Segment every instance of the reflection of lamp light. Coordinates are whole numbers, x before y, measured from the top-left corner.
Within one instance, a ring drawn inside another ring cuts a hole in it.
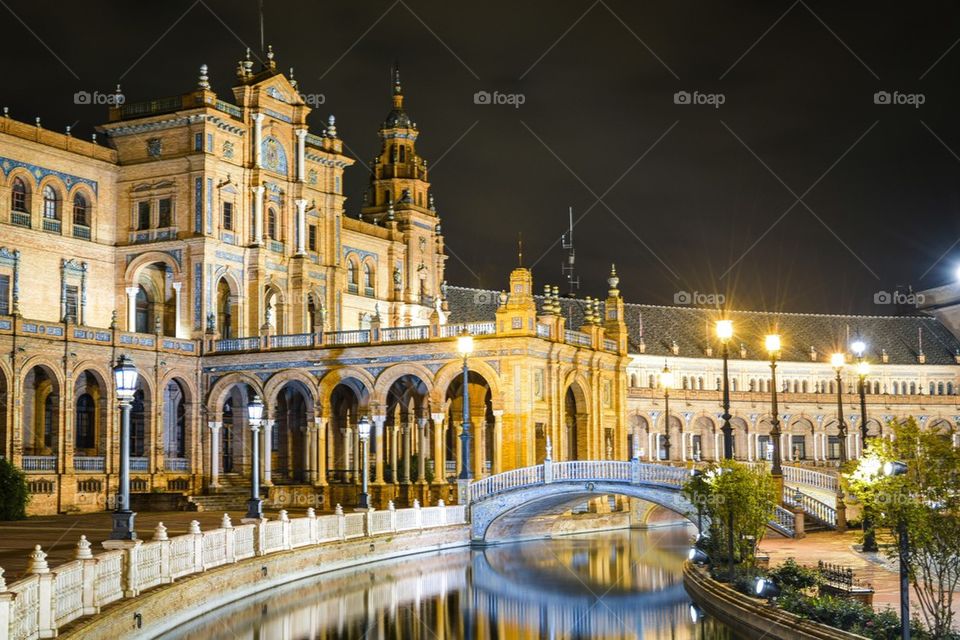
[[[359,500],[359,507],[365,509],[369,509],[368,484],[368,456],[369,440],[371,429],[371,420],[366,416],[362,416],[357,424],[359,437],[361,442],[362,450],[362,488]]]
[[[705,619],[706,615],[702,608],[694,603],[689,604],[689,610],[690,616],[692,623],[696,624],[703,621]]]

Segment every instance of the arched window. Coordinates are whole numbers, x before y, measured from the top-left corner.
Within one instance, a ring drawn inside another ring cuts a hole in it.
[[[630,387],[636,387],[637,385],[637,378],[636,374],[631,374],[630,377]]]
[[[402,163],[406,161],[406,146],[404,145],[400,145],[399,148],[399,162],[401,162]]]
[[[95,407],[93,399],[89,393],[84,393],[76,400],[75,419],[75,445],[76,449],[93,449],[96,447],[95,436]]]
[[[43,189],[42,193],[43,199],[43,217],[46,219],[59,220],[60,216],[58,192],[51,185],[46,185]]]
[[[21,178],[17,177],[13,181],[12,188],[11,205],[11,209],[16,212],[29,213],[28,191],[25,183]]]
[[[168,458],[186,458],[186,437],[185,404],[183,393],[179,384],[175,381],[171,380],[167,385],[164,392],[164,424],[165,448],[164,455]]]
[[[917,390],[916,387],[916,383],[911,381],[910,386],[910,393],[911,395],[915,395]]]
[[[892,384],[892,392],[895,396],[899,394],[899,383],[895,381]]]
[[[698,377],[698,388],[699,390],[703,390],[705,389],[704,384],[704,379],[701,375],[701,377]]]
[[[272,208],[269,208],[267,216],[267,234],[269,239],[274,240],[278,240],[278,222],[276,210]]]
[[[364,280],[365,294],[372,297],[375,293],[375,272],[373,266],[368,262],[364,264]]]
[[[655,388],[656,384],[654,374],[653,376],[652,374],[648,376],[648,388]]]
[[[347,278],[349,291],[353,293],[357,293],[359,282],[358,264],[353,260],[348,260],[347,267]]]
[[[151,333],[154,329],[151,322],[152,316],[151,302],[144,287],[139,285],[135,300],[135,331],[139,333]]]
[[[87,200],[82,194],[78,193],[74,195],[73,204],[73,224],[81,226],[89,226],[89,213]]]
[[[951,382],[947,382],[946,388],[948,396],[949,395],[954,395],[954,384]]]

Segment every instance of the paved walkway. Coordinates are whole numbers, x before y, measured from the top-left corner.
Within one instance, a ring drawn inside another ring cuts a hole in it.
[[[111,512],[99,512],[89,514],[46,516],[36,516],[17,522],[0,521],[0,566],[4,571],[4,578],[9,583],[21,577],[29,562],[29,555],[38,543],[48,555],[47,560],[51,568],[73,559],[77,543],[81,534],[86,535],[95,554],[102,551],[101,542],[107,539],[112,528]],[[218,528],[224,514],[220,512],[141,512],[136,517],[136,530],[140,539],[152,540],[154,530],[159,522],[164,522],[170,537],[187,533],[191,520],[198,520],[202,530]],[[234,524],[239,524],[246,512],[232,511],[228,512]],[[290,517],[304,516],[305,510],[289,509]],[[265,516],[271,519],[277,518],[277,512],[265,511]]]
[[[859,531],[838,532],[826,531],[813,533],[800,540],[779,537],[763,539],[759,547],[770,555],[772,567],[792,556],[800,564],[815,566],[819,560],[853,568],[855,577],[871,584],[875,590],[874,607],[879,610],[890,607],[899,613],[899,582],[898,563],[888,558],[883,545],[892,542],[879,537],[880,553],[863,553],[858,550],[862,538]],[[911,613],[922,619],[920,606],[911,588]],[[960,609],[960,593],[954,599],[954,609]]]

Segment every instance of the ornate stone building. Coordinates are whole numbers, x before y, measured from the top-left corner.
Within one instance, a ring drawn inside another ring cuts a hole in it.
[[[211,509],[242,501],[251,474],[246,404],[255,393],[266,405],[260,474],[269,498],[325,508],[356,503],[360,474],[358,420],[372,419],[370,482],[373,503],[450,500],[460,463],[461,366],[455,339],[465,329],[477,338],[468,362],[474,469],[478,476],[535,464],[551,450],[554,459],[627,459],[633,454],[680,461],[717,455],[719,349],[706,335],[714,318],[705,310],[625,305],[612,272],[605,300],[560,299],[554,288],[536,297],[530,269],[514,268],[504,293],[444,285],[445,247],[426,164],[416,149],[419,130],[406,111],[399,75],[392,86],[392,108],[379,129],[380,144],[365,200],[356,215],[346,215],[342,180],[352,160],[345,155],[332,115],[321,133],[309,132],[306,106],[293,81],[277,71],[272,51],[259,71],[249,58],[239,61],[231,99],[213,93],[204,66],[194,89],[183,95],[115,106],[91,143],[3,116],[0,124],[0,453],[28,472],[33,514],[107,508],[117,487],[118,414],[110,367],[121,353],[131,356],[142,374],[133,409],[131,443],[134,493],[187,495]],[[847,343],[844,327],[870,342],[876,375],[870,377],[870,418],[916,414],[929,422],[957,420],[956,340],[936,319],[771,315],[734,313],[738,344],[731,361],[738,458],[752,459],[765,450],[769,371],[758,351],[762,333],[778,323],[788,345],[782,366],[787,457],[829,463],[836,448],[830,351]],[[673,392],[668,439],[657,380],[666,358],[683,386]],[[847,394],[850,424],[860,410]]]

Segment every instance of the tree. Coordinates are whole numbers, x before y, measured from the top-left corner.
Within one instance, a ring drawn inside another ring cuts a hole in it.
[[[683,492],[696,506],[703,508],[704,515],[710,519],[709,533],[702,545],[714,560],[728,557],[727,542],[727,523],[732,522],[734,545],[734,561],[749,563],[753,561],[756,545],[763,537],[767,524],[773,515],[776,502],[776,489],[772,477],[762,468],[754,467],[731,460],[726,460],[717,465],[708,466],[700,476],[694,476],[684,485]]]
[[[942,423],[923,430],[914,418],[890,424],[895,440],[873,438],[866,452],[852,472],[845,476],[848,486],[861,502],[875,514],[878,526],[888,527],[897,543],[886,550],[891,557],[897,557],[902,525],[909,538],[908,572],[911,584],[919,602],[926,623],[935,638],[951,638],[954,617],[953,598],[960,582],[960,451],[953,444],[955,429]],[[907,465],[906,473],[896,476],[887,476],[882,473],[883,463],[897,460]]]
[[[25,475],[10,462],[4,458],[0,458],[0,521],[26,519],[26,505],[29,500],[29,494],[26,482]]]

